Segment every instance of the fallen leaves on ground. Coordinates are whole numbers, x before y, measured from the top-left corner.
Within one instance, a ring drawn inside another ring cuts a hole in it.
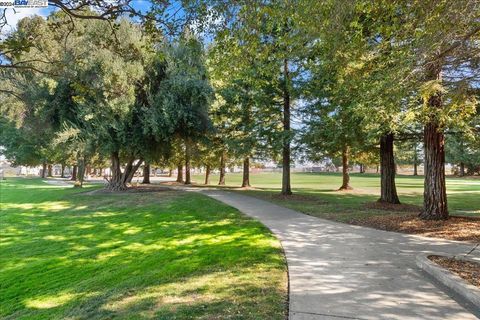
[[[450,257],[432,255],[427,257],[434,262],[456,274],[465,280],[474,285],[480,288],[480,263],[470,262],[472,261],[461,260]]]
[[[451,216],[450,219],[443,221],[422,220],[418,218],[419,207],[408,205],[397,205],[378,203],[373,204],[367,204],[370,208],[379,210],[381,207],[385,210],[393,212],[385,215],[376,215],[357,219],[353,219],[350,223],[358,225],[366,226],[388,231],[392,231],[446,239],[464,241],[471,241],[476,242],[480,241],[480,218],[476,217],[467,217]]]

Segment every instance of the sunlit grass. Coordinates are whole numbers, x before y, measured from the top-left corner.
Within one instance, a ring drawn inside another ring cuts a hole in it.
[[[88,195],[77,189],[51,186],[34,179],[11,179],[1,182],[0,247],[0,319],[283,319],[285,314],[286,284],[286,267],[279,243],[260,223],[247,218],[234,209],[199,194],[176,192],[169,192],[117,195]]]
[[[379,198],[380,186],[380,178],[378,174],[351,174],[352,191],[337,191],[342,181],[341,174],[333,173],[292,173],[292,186],[294,194],[306,197],[299,199],[274,197],[279,194],[281,186],[281,173],[260,173],[251,175],[251,183],[255,190],[247,190],[242,192],[280,204],[305,213],[345,222],[354,219],[372,215],[382,215],[388,212],[363,208],[366,203],[375,201]],[[450,213],[454,215],[480,216],[480,179],[447,177],[447,184],[448,202]],[[423,199],[423,189],[424,177],[420,177],[397,175],[396,183],[401,203],[421,206]],[[227,186],[241,186],[242,174],[227,174]],[[201,176],[197,175],[193,178],[199,182],[203,181]],[[213,175],[211,180],[213,185],[218,176]]]

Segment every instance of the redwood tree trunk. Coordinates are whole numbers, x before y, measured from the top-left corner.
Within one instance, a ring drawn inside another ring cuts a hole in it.
[[[181,163],[179,163],[177,167],[177,177],[176,182],[181,183],[183,183],[183,164]]]
[[[191,156],[190,151],[190,141],[187,139],[185,139],[185,184],[191,184],[190,159]]]
[[[250,165],[250,159],[248,156],[244,159],[243,164],[243,172],[242,187],[250,187],[250,182],[249,177],[250,177],[249,173]]]
[[[206,166],[205,179],[204,184],[207,185],[209,184],[211,169],[210,165],[208,165]]]
[[[443,130],[440,126],[436,117],[433,114],[424,128],[425,170],[423,211],[419,214],[420,218],[428,220],[445,220],[449,217],[447,201],[445,178],[445,140]],[[427,102],[427,107],[433,111],[437,111],[442,108],[442,97],[441,92],[436,92],[430,96]],[[428,80],[441,80],[441,65],[436,63],[431,66],[429,71]]]
[[[220,172],[219,181],[218,185],[225,185],[225,181],[226,165],[225,152],[223,151],[221,155],[220,164]]]
[[[145,184],[150,184],[150,165],[146,163],[145,164],[143,170],[143,179],[142,183]]]
[[[283,69],[284,77],[283,100],[283,125],[284,137],[282,155],[282,188],[281,195],[291,195],[292,193],[291,189],[290,172],[290,106],[289,76],[288,61],[289,60],[285,59]]]
[[[76,181],[77,177],[77,172],[78,168],[77,165],[74,165],[72,169],[72,175],[70,180],[72,181]]]
[[[42,171],[41,176],[42,178],[46,178],[47,170],[47,164],[48,163],[44,162],[42,164]]]
[[[338,189],[341,190],[348,190],[352,189],[352,188],[349,183],[350,182],[349,169],[349,159],[350,147],[348,146],[344,146],[342,153],[342,180],[343,178],[342,186]]]
[[[395,182],[395,172],[394,149],[394,135],[391,133],[383,135],[380,139],[380,150],[381,172],[381,196],[378,202],[383,202],[395,204],[400,204],[400,202],[397,193]]]

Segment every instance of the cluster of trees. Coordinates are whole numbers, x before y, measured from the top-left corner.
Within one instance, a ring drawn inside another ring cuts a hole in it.
[[[178,180],[191,183],[190,166],[200,166],[206,169],[206,184],[213,167],[220,170],[220,184],[224,184],[225,168],[230,163],[244,163],[243,187],[250,186],[249,171],[252,159],[275,159],[283,169],[282,194],[291,195],[290,170],[292,156],[315,161],[329,158],[341,162],[343,170],[342,190],[351,188],[348,171],[351,163],[381,165],[381,201],[400,204],[395,185],[395,162],[410,161],[416,166],[423,161],[425,168],[424,208],[420,216],[426,219],[447,219],[448,215],[445,180],[445,160],[458,165],[460,175],[479,172],[480,80],[480,38],[479,3],[473,0],[400,2],[284,0],[279,1],[183,1],[183,17],[189,17],[177,35],[166,34],[174,25],[163,21],[169,10],[154,1],[150,12],[139,13],[127,5],[112,15],[112,7],[98,8],[93,12],[79,8],[58,6],[64,11],[51,14],[47,20],[37,17],[22,20],[16,31],[2,41],[2,125],[4,132],[1,143],[8,158],[22,164],[75,163],[83,174],[87,162],[109,160],[112,172],[108,187],[113,190],[125,189],[133,174],[143,163],[178,169]],[[120,17],[125,11],[135,18],[129,19]]]
[[[21,63],[22,68],[2,69],[2,90],[7,92],[2,110],[3,147],[5,155],[16,163],[29,165],[58,163],[75,164],[78,168],[78,179],[82,183],[86,165],[110,159],[111,175],[107,187],[112,190],[124,190],[136,171],[143,162],[158,161],[169,157],[174,141],[181,140],[188,154],[190,145],[205,133],[210,125],[208,109],[212,99],[212,89],[207,78],[203,45],[185,29],[180,38],[172,40],[158,40],[158,34],[148,33],[140,26],[126,19],[119,19],[113,23],[103,20],[72,20],[65,14],[61,12],[50,15],[46,20],[39,17],[27,18],[20,21],[16,31],[5,41],[3,45],[30,42],[29,50],[13,51],[5,55],[15,64]]]

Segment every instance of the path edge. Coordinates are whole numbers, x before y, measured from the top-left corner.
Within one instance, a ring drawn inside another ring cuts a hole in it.
[[[428,258],[428,256],[433,255],[445,256],[449,257],[452,254],[440,253],[423,253],[416,256],[416,265],[446,287],[454,292],[480,310],[480,289],[464,280],[459,276],[442,267]],[[463,258],[459,258],[462,260],[470,261],[478,263],[478,261]]]
[[[285,249],[282,242],[271,228],[270,228],[257,218],[253,217],[233,206],[210,194],[209,194],[208,190],[187,190],[183,189],[184,191],[191,192],[197,192],[214,200],[222,203],[237,210],[242,214],[258,222],[267,229],[269,230],[272,235],[276,238],[280,245],[281,250],[284,258],[287,276],[287,291],[285,305],[286,305],[285,320],[289,320],[291,318],[290,297],[290,274],[288,261]],[[228,193],[228,191],[220,190],[222,192]],[[177,189],[173,188],[169,187],[172,189]],[[217,191],[219,190],[214,190]]]

